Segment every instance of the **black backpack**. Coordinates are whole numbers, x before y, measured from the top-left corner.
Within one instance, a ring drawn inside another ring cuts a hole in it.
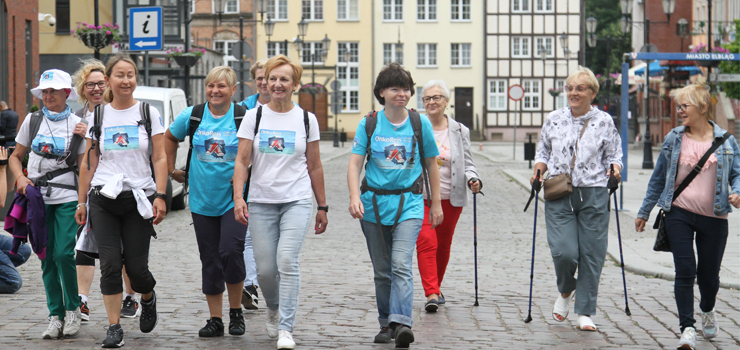
[[[154,176],[154,171],[151,159],[153,147],[151,138],[152,134],[150,111],[150,105],[145,102],[140,102],[140,108],[141,120],[137,121],[138,126],[144,126],[146,132],[149,140],[148,145],[148,154],[150,162],[150,167],[153,178]],[[88,159],[90,155],[90,151],[97,148],[102,132],[102,125],[104,113],[104,107],[102,103],[94,108],[94,124],[91,128],[90,133],[92,142],[89,150],[88,151]],[[90,170],[90,162],[88,161],[88,170]]]
[[[68,151],[66,152],[71,152],[66,159],[67,168],[60,169],[49,172],[43,176],[33,181],[35,186],[43,186],[47,187],[46,195],[51,196],[51,187],[63,188],[77,191],[78,187],[78,168],[76,151],[85,140],[81,135],[73,134]],[[32,113],[28,131],[28,139],[30,144],[37,135],[44,117],[44,112],[40,110]],[[49,183],[51,179],[69,172],[74,172],[74,186],[65,184]],[[29,145],[29,150],[42,157],[49,159],[57,159],[59,156],[48,153],[40,152],[33,150],[32,145]],[[83,117],[80,122],[88,124],[88,121]]]

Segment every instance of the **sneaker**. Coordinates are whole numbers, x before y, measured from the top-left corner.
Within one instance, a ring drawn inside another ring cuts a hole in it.
[[[207,324],[199,330],[199,337],[220,337],[224,335],[224,325],[222,319],[217,317],[212,317],[207,320]]]
[[[714,309],[709,312],[702,312],[701,316],[702,318],[703,333],[705,338],[709,339],[713,338],[717,336],[719,332],[719,328],[717,322],[716,315]]]
[[[68,310],[65,313],[65,322],[63,332],[64,337],[72,337],[76,336],[80,333],[81,329],[81,314],[79,306],[78,308],[72,311]]]
[[[141,314],[141,310],[138,303],[136,299],[128,295],[122,303],[121,313],[120,317],[132,318],[137,317]]]
[[[395,332],[395,348],[409,348],[410,343],[414,342],[414,337],[413,333],[409,327],[405,325],[401,324],[396,327]]]
[[[46,331],[42,332],[42,339],[54,339],[63,337],[63,324],[59,317],[55,315],[49,317],[49,325]]]
[[[140,330],[144,333],[148,333],[152,331],[155,327],[158,321],[158,317],[156,307],[156,293],[152,290],[152,298],[148,301],[142,299],[141,304]]]
[[[230,317],[229,330],[229,334],[234,335],[243,335],[245,332],[245,323],[243,315],[241,308],[234,309],[230,309],[229,315]]]
[[[392,339],[392,330],[388,327],[381,327],[381,328],[380,332],[376,335],[374,339],[374,343],[390,343]]]
[[[83,302],[81,296],[80,299],[80,304],[81,320],[86,322],[89,321],[89,314],[90,312],[88,307],[87,302]]]
[[[695,348],[696,338],[696,331],[694,327],[686,327],[683,332],[680,339],[678,344],[677,349],[682,350],[692,350]]]
[[[250,285],[244,287],[242,293],[242,300],[241,302],[244,308],[248,310],[258,310],[258,293],[255,285]]]
[[[284,330],[279,330],[279,338],[277,342],[277,349],[295,349],[295,345],[296,345],[293,339],[291,332]]]
[[[270,338],[274,338],[278,337],[278,328],[280,320],[280,315],[279,310],[272,310],[268,308],[268,318],[265,324],[267,333]]]
[[[426,302],[425,307],[426,312],[431,313],[433,313],[437,311],[439,307],[439,304],[437,299],[431,299]]]
[[[123,334],[124,334],[120,324],[113,324],[108,327],[106,339],[103,341],[102,346],[104,348],[121,348],[124,344]]]

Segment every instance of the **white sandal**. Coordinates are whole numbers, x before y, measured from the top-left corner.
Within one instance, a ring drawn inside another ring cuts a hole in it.
[[[553,319],[558,322],[562,322],[565,321],[569,313],[569,303],[573,296],[572,294],[568,297],[563,299],[562,294],[559,293],[556,301],[553,308],[552,315]],[[561,318],[557,317],[560,316]]]
[[[577,320],[577,328],[582,331],[597,331],[597,329],[590,316],[586,315],[579,315],[578,319]]]

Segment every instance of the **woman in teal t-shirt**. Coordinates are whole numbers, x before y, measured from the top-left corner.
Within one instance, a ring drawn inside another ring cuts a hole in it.
[[[228,288],[230,311],[229,335],[244,335],[245,327],[240,301],[242,288],[246,273],[243,252],[247,226],[236,221],[233,211],[232,188],[230,182],[234,169],[234,162],[238,149],[237,128],[235,122],[235,105],[230,101],[236,90],[237,76],[230,67],[220,66],[212,69],[205,79],[207,103],[203,106],[188,107],[178,116],[166,132],[166,148],[169,172],[174,180],[184,183],[186,175],[190,184],[189,202],[202,265],[202,288],[208,304],[211,316],[199,333],[200,337],[224,336],[224,325],[222,319],[223,291]],[[191,115],[195,109],[202,110],[202,119],[193,136],[189,173],[174,169],[178,142],[188,136]]]

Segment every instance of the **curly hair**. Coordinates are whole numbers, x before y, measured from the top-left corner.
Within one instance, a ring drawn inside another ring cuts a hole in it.
[[[87,59],[81,60],[81,67],[74,73],[72,77],[75,91],[77,92],[78,97],[78,101],[83,105],[88,102],[87,98],[84,93],[85,89],[85,84],[88,77],[92,72],[101,72],[105,77],[105,65],[99,60],[90,58],[92,59]]]

